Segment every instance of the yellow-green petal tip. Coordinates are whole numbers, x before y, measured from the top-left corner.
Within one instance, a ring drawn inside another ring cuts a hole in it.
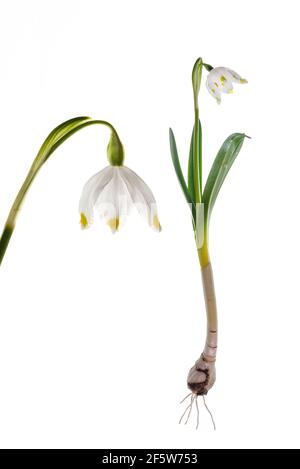
[[[88,228],[88,221],[86,215],[83,213],[81,213],[80,216],[80,224],[82,229],[84,229]]]

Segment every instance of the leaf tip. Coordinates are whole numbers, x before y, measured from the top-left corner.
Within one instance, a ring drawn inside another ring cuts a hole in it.
[[[172,128],[169,128],[169,138],[171,141],[175,140],[175,138]]]

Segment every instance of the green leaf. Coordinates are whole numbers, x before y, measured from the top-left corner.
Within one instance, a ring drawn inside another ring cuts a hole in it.
[[[195,187],[194,180],[195,182],[194,173],[194,163],[193,159],[194,151],[194,127],[193,130],[191,138],[189,155],[188,168],[188,188],[191,195],[191,197],[194,203],[195,203]],[[202,134],[201,123],[199,119],[199,132],[198,147],[200,155],[200,159],[201,161],[202,155]],[[202,163],[199,161],[198,166]]]
[[[194,128],[193,128],[190,145],[189,155],[188,166],[188,189],[190,193],[192,199],[195,203],[195,196],[194,177],[194,163],[193,159],[194,147],[193,142],[194,144]]]
[[[195,98],[197,98],[200,90],[202,74],[202,69],[203,63],[202,58],[198,58],[195,63],[192,72],[192,80],[194,95]]]
[[[177,150],[175,139],[172,129],[169,129],[170,147],[172,159],[175,171],[179,182],[185,196],[188,203],[191,204],[193,203],[191,196],[181,169],[180,163]]]
[[[205,188],[203,194],[203,200],[206,210],[206,218],[209,220],[212,210],[221,187],[231,167],[241,148],[246,136],[245,134],[238,133],[234,133],[225,140],[218,153],[215,159],[206,182]]]

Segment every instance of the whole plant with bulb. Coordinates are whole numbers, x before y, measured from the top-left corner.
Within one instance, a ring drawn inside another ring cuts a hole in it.
[[[226,139],[220,148],[213,163],[204,186],[203,185],[202,158],[202,130],[199,115],[199,95],[204,68],[208,71],[206,86],[209,92],[220,105],[221,95],[233,92],[233,83],[244,84],[248,81],[231,69],[224,67],[212,67],[200,58],[195,62],[192,72],[192,80],[194,104],[194,125],[191,140],[188,163],[188,171],[187,180],[183,175],[173,131],[169,131],[171,155],[174,167],[178,180],[191,211],[192,223],[195,238],[197,253],[202,275],[202,281],[206,307],[207,319],[207,330],[205,346],[199,358],[188,373],[187,384],[190,392],[186,398],[190,397],[190,401],[180,421],[187,415],[187,421],[195,401],[197,412],[197,419],[199,417],[197,400],[198,396],[202,396],[205,404],[205,396],[215,383],[216,375],[215,365],[218,345],[218,331],[217,310],[212,268],[209,251],[209,225],[212,211],[221,187],[230,169],[242,146],[246,135],[242,133],[233,133]]]

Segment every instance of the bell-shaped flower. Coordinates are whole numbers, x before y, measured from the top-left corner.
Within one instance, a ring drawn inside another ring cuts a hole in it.
[[[88,180],[83,189],[79,204],[80,220],[81,227],[84,229],[89,227],[93,221],[95,211],[105,220],[113,233],[117,231],[120,225],[124,223],[132,207],[135,205],[138,211],[145,216],[149,224],[157,231],[161,230],[160,224],[158,219],[156,202],[152,192],[145,182],[135,173],[127,167],[123,166],[124,156],[124,152],[122,144],[116,131],[113,129],[107,149],[107,155],[110,165],[96,174]]]
[[[233,93],[233,83],[238,83],[242,84],[247,83],[247,80],[243,78],[235,72],[225,67],[217,67],[212,69],[209,73],[207,77],[206,84],[207,88],[210,93],[217,101],[220,105],[221,99],[221,93]]]
[[[158,219],[156,202],[152,192],[146,183],[134,172],[126,166],[108,166],[90,178],[84,186],[79,205],[80,219],[81,227],[84,229],[89,227],[93,220],[94,212],[98,213],[102,219],[104,219],[112,231],[116,232],[125,221],[128,214],[133,206],[146,218],[150,226],[157,231],[160,231],[161,227]]]

